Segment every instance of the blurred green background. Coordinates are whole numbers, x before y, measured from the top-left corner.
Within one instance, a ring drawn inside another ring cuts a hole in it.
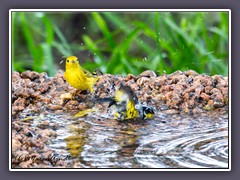
[[[159,75],[165,73],[169,74],[177,70],[185,70],[192,69],[200,73],[211,75],[217,74],[228,75],[228,60],[229,56],[228,47],[228,12],[12,12],[12,70],[21,72],[29,69],[40,72],[46,71],[52,77],[58,69],[64,69],[64,63],[59,63],[65,60],[66,56],[73,55],[78,57],[82,66],[88,70],[93,71],[97,68],[106,73],[125,75],[129,73],[136,75],[148,69],[155,71]]]

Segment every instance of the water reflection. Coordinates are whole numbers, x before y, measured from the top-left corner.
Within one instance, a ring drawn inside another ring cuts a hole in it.
[[[74,135],[72,135],[64,139],[65,143],[66,141],[67,146],[66,146],[68,151],[71,155],[72,157],[76,157],[80,155],[83,150],[84,145],[89,141],[89,137],[87,132],[90,128],[91,126],[87,124],[83,123],[75,123],[72,125],[68,126],[69,131]]]
[[[82,166],[88,168],[228,168],[228,115],[221,115],[209,117],[205,116],[193,117],[177,115],[168,116],[159,114],[159,118],[153,120],[132,122],[131,121],[121,123],[115,120],[109,119],[104,119],[93,117],[74,119],[67,121],[64,116],[55,118],[48,118],[50,122],[56,120],[60,125],[57,131],[57,138],[52,141],[50,145],[52,149],[65,154],[70,155],[79,161]]]

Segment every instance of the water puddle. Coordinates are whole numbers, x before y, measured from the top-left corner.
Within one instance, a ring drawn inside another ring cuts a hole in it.
[[[73,160],[78,160],[83,167],[90,168],[228,168],[228,116],[225,114],[218,117],[201,116],[197,117],[174,115],[163,115],[159,114],[158,117],[152,120],[119,122],[115,120],[99,118],[99,116],[91,116],[80,118],[73,118],[69,115],[47,115],[40,119],[51,123],[57,123],[58,127],[56,131],[57,137],[51,140],[49,147],[55,151],[58,155],[67,156],[71,156]],[[40,120],[33,122],[32,126],[36,126]]]

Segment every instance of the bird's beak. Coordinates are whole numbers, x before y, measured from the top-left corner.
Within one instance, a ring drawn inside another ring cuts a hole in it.
[[[75,63],[75,60],[70,61],[73,63]]]

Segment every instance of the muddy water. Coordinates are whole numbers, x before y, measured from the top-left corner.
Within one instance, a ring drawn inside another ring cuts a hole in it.
[[[91,168],[228,168],[228,115],[210,116],[199,116],[195,117],[191,116],[169,115],[158,114],[156,118],[152,120],[119,122],[115,120],[104,118],[100,118],[96,115],[80,118],[71,118],[71,115],[64,115],[48,115],[43,117],[42,120],[47,120],[51,123],[56,123],[59,125],[56,131],[57,135],[56,138],[51,140],[49,147],[55,151],[59,156],[71,156],[72,159],[79,161],[82,167]],[[33,126],[37,125],[40,122],[34,122]]]

